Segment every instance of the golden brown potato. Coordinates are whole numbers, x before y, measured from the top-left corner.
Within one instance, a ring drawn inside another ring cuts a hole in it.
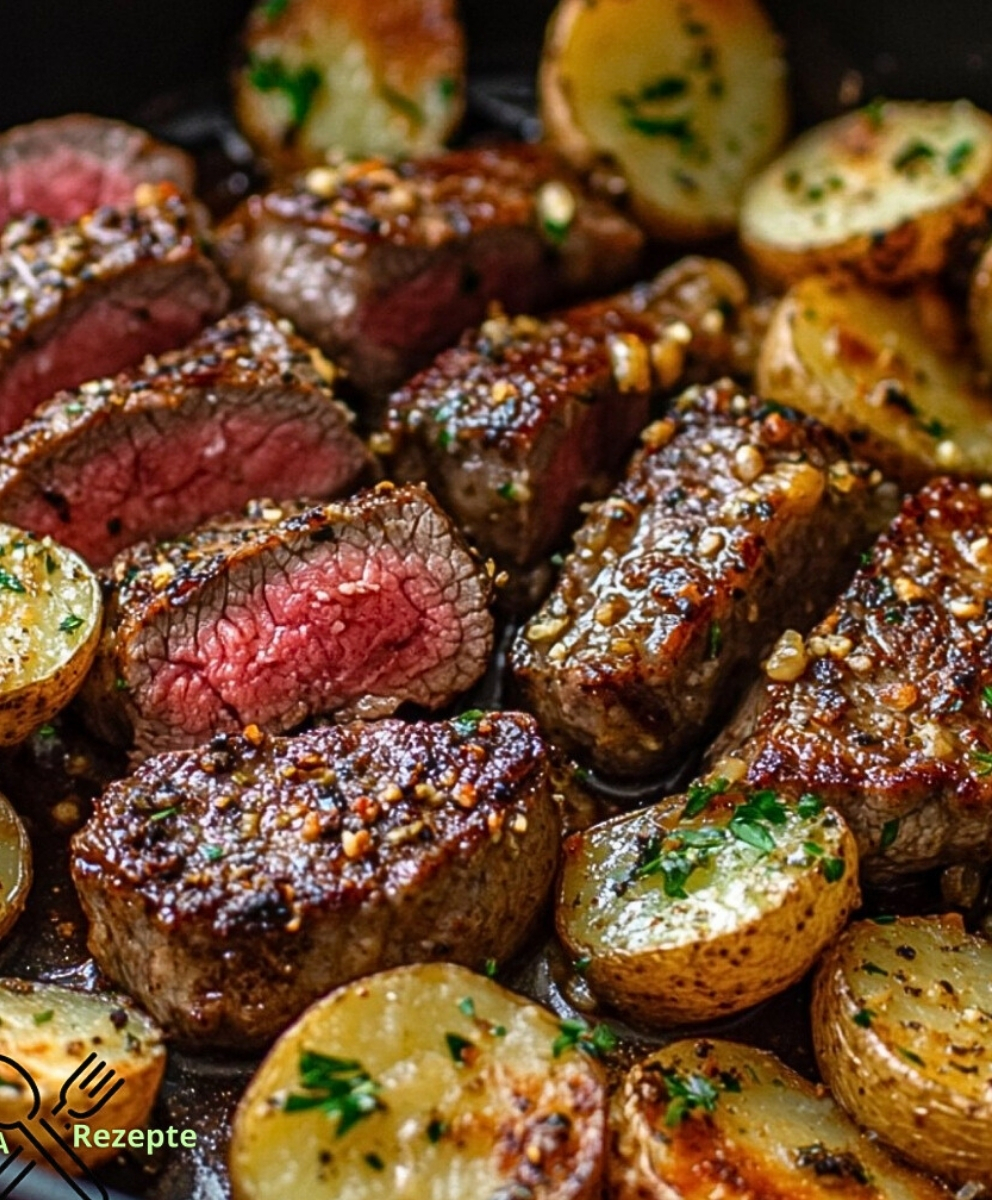
[[[970,325],[978,353],[983,365],[987,371],[992,371],[992,242],[985,249],[973,273],[969,290],[968,304]]]
[[[81,685],[95,655],[102,624],[102,597],[96,576],[76,554],[46,537],[40,539],[12,526],[0,525],[0,744],[18,743],[67,704]]]
[[[0,795],[0,938],[6,935],[14,925],[24,908],[31,886],[33,873],[30,842],[23,824],[6,797]]]
[[[97,1130],[145,1130],[165,1070],[166,1054],[158,1027],[127,1000],[109,994],[84,994],[53,984],[0,978],[0,1108],[0,1124],[9,1129],[11,1123],[30,1118],[30,1128],[59,1162],[75,1173],[80,1169],[42,1126],[45,1119],[86,1166],[96,1166],[120,1153],[109,1144],[97,1145]],[[40,1158],[35,1149],[26,1145],[27,1156]]]
[[[826,955],[816,978],[813,1008],[814,1043],[821,1072],[840,1103],[859,1122],[919,1166],[962,1184],[973,1180],[992,1187],[992,944],[966,933],[959,916],[854,923]]]
[[[605,1151],[605,1086],[596,1058],[602,1031],[585,1031],[465,968],[449,964],[424,964],[383,972],[337,990],[310,1008],[278,1041],[252,1081],[237,1110],[229,1159],[235,1200],[448,1200],[525,1196],[538,1200],[599,1200]]]
[[[742,791],[719,780],[692,786],[686,796],[601,824],[567,840],[556,916],[559,935],[575,960],[587,961],[584,974],[591,988],[625,1015],[652,1025],[700,1021],[740,1011],[786,988],[808,970],[860,901],[854,837],[838,814],[809,795],[791,805],[768,791]]]
[[[932,307],[930,294],[895,297],[850,281],[811,275],[794,286],[779,304],[759,353],[756,383],[761,394],[811,415],[855,440],[858,452],[909,488],[915,488],[936,472],[983,478],[992,474],[992,397],[976,385],[974,370],[966,356],[947,354],[942,345],[948,335],[936,336],[926,311]]]
[[[937,274],[947,265],[952,245],[963,232],[984,225],[992,202],[992,118],[966,101],[953,103],[879,102],[827,122],[801,136],[749,186],[741,206],[741,240],[760,270],[773,279],[789,282],[814,272],[845,270],[879,286],[902,283]]]
[[[667,239],[694,239],[722,233],[734,228],[744,184],[779,149],[788,124],[785,71],[776,33],[756,0],[595,0],[562,0],[549,23],[540,72],[541,109],[547,136],[573,165],[586,170],[606,160],[625,176],[636,213],[651,232]]]
[[[801,1200],[949,1200],[949,1193],[928,1179],[896,1163],[849,1120],[829,1096],[784,1066],[771,1054],[725,1041],[678,1041],[641,1062],[629,1072],[613,1100],[611,1123],[613,1152],[609,1164],[610,1200],[753,1200],[757,1197],[785,1197]]]
[[[291,170],[324,163],[329,151],[356,156],[399,156],[437,151],[454,130],[463,113],[465,88],[464,35],[450,0],[265,0],[252,11],[245,33],[246,62],[235,77],[235,111],[244,130],[261,154],[279,169]]]

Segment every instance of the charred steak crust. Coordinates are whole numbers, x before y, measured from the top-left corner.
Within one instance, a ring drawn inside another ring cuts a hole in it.
[[[691,389],[677,401],[670,415],[644,431],[644,444],[615,493],[592,507],[550,598],[519,634],[511,655],[515,677],[546,732],[608,775],[624,778],[671,768],[712,725],[736,684],[754,670],[769,642],[787,623],[808,625],[840,586],[878,516],[874,506],[879,473],[846,458],[843,443],[818,424],[794,412],[744,395],[726,381],[704,390]]]
[[[524,941],[552,883],[560,836],[544,747],[531,717],[505,712],[467,715],[448,722],[407,724],[394,720],[313,730],[293,738],[222,735],[198,750],[150,759],[131,777],[114,783],[96,803],[91,821],[73,839],[72,873],[90,925],[89,946],[102,969],[181,1039],[235,1047],[270,1040],[314,999],[347,980],[402,963],[441,959],[479,966],[487,957],[506,958]]]
[[[237,509],[259,494],[281,500],[301,495],[319,498],[340,494],[371,466],[363,441],[351,430],[352,413],[333,396],[334,369],[319,352],[294,334],[288,323],[253,303],[217,323],[186,348],[147,360],[138,371],[85,384],[42,405],[28,423],[0,441],[0,519],[56,539],[82,553],[93,566],[105,566],[119,550],[141,539],[161,539],[183,533],[212,515]]]
[[[7,433],[28,417],[36,405],[61,389],[117,371],[138,362],[147,353],[166,352],[191,338],[226,309],[230,292],[210,261],[202,254],[184,202],[173,197],[154,207],[123,211],[105,208],[57,230],[44,218],[32,217],[12,223],[0,236],[0,433]]]
[[[804,640],[802,657],[805,667],[792,682],[763,679],[748,700],[749,715],[725,750],[746,762],[751,781],[793,792],[813,791],[841,811],[855,832],[866,871],[873,876],[897,875],[957,861],[987,861],[992,854],[992,708],[985,696],[992,682],[992,489],[940,478],[909,499],[833,608]]]
[[[141,184],[170,183],[184,195],[193,195],[196,171],[191,157],[177,148],[160,143],[143,130],[116,120],[84,114],[71,114],[15,127],[0,135],[0,227],[14,217],[33,212],[57,222],[70,222],[103,206],[130,207],[134,202],[134,190]]]
[[[464,336],[459,346],[442,352],[434,364],[391,398],[386,431],[394,478],[425,481],[478,548],[515,576],[539,565],[570,531],[582,501],[608,492],[648,418],[651,399],[672,388],[693,365],[704,361],[712,376],[739,366],[736,312],[746,304],[748,289],[736,271],[714,260],[689,258],[625,293],[541,320],[528,316],[495,316]]]
[[[576,178],[548,151],[535,145],[459,150],[432,158],[393,164],[372,160],[309,173],[305,184],[249,198],[221,227],[218,237],[219,260],[236,286],[285,315],[345,367],[358,388],[381,397],[429,363],[431,356],[484,316],[491,301],[500,300],[515,312],[547,306],[578,294],[619,285],[634,274],[644,240],[639,230],[603,202],[586,196]],[[568,218],[555,217],[563,205]]]
[[[271,732],[281,732],[318,713],[371,718],[391,715],[405,700],[431,709],[443,706],[482,676],[492,647],[491,570],[484,569],[425,488],[381,484],[349,501],[316,506],[289,518],[209,526],[180,541],[159,546],[143,544],[117,557],[110,571],[105,630],[93,672],[87,682],[85,715],[103,735],[134,741],[138,756],[194,746],[217,732],[235,732],[253,721]]]

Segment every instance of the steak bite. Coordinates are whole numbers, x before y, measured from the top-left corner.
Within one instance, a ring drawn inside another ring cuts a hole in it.
[[[291,738],[268,738],[250,727],[243,736],[219,736],[199,750],[151,758],[131,777],[114,783],[95,804],[93,816],[73,840],[72,874],[90,925],[89,947],[102,970],[183,1041],[246,1049],[271,1039],[316,998],[350,979],[403,963],[441,959],[478,967],[488,957],[503,960],[524,942],[553,881],[560,834],[544,746],[532,718],[516,713],[471,714],[448,722],[407,724],[394,720],[313,730]]]
[[[20,426],[38,404],[60,390],[116,372],[139,362],[147,354],[160,353],[186,343],[227,308],[229,289],[199,248],[184,204],[173,197],[154,207],[121,211],[103,208],[72,225],[56,230],[42,217],[13,222],[0,236],[0,435]]]
[[[704,362],[712,377],[740,366],[736,315],[747,301],[747,287],[735,270],[715,260],[689,258],[661,273],[656,279],[610,299],[587,304],[548,318],[493,316],[391,398],[387,430],[394,478],[425,481],[476,546],[519,581],[529,572],[547,572],[546,559],[573,526],[581,501],[607,493],[648,419],[651,401]]]
[[[511,654],[515,677],[546,732],[610,777],[637,777],[672,768],[723,712],[735,687],[746,680],[783,624],[808,625],[841,585],[878,517],[874,504],[878,472],[848,460],[838,437],[799,414],[742,394],[727,382],[686,392],[668,417],[649,426],[624,480],[610,497],[593,505],[549,599],[518,636]]]
[[[992,667],[992,488],[940,479],[908,499],[838,602],[805,639],[791,631],[783,636],[728,737],[719,746],[730,761],[742,759],[752,782],[799,794],[811,790],[842,812],[858,839],[861,860],[870,876],[890,876],[959,861],[987,861],[992,855]]]
[[[235,732],[251,722],[272,733],[287,730],[314,714],[372,718],[390,715],[405,701],[433,709],[442,707],[483,675],[492,645],[491,579],[425,488],[382,485],[349,501],[316,506],[284,519],[279,509],[263,510],[257,519],[206,527],[182,541],[155,546],[145,543],[117,557],[112,567],[103,641],[87,685],[87,715],[98,733],[134,743],[138,756],[197,745],[217,732]]]
[[[176,148],[156,141],[144,131],[119,121],[83,114],[73,114],[14,127],[0,136],[0,228],[14,217],[30,213],[46,217],[58,224],[71,222],[102,207],[129,208],[135,203],[135,190],[142,184],[170,184],[185,196],[194,193],[195,169],[191,156]]]
[[[333,367],[282,320],[251,304],[212,327],[186,348],[146,361],[137,372],[85,384],[42,405],[27,424],[0,441],[0,520],[52,537],[80,552],[92,565],[105,566],[119,550],[141,539],[163,539],[185,532],[210,516],[239,509],[252,497],[327,497],[342,493],[371,464],[365,446],[351,429],[352,413],[332,395]]]
[[[489,304],[497,299],[513,312],[545,307],[574,295],[618,285],[633,276],[643,243],[641,232],[604,202],[584,196],[579,184],[550,152],[534,145],[463,150],[393,165],[376,160],[313,170],[299,186],[249,198],[219,229],[218,254],[233,283],[289,318],[347,370],[357,388],[381,398],[428,363],[433,355],[485,316]]]

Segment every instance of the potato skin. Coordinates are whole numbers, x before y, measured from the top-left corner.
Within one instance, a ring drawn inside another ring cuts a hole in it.
[[[24,825],[6,797],[0,794],[0,938],[6,936],[17,922],[26,904],[33,880],[33,864],[30,840]]]

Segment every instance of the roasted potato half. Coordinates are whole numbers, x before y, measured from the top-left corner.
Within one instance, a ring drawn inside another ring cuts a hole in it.
[[[812,275],[794,286],[778,304],[759,354],[756,384],[761,395],[805,412],[852,438],[860,452],[912,490],[937,472],[979,477],[992,475],[992,396],[979,389],[968,357],[948,354],[928,322],[929,294],[895,297],[853,282]]]
[[[264,0],[251,12],[244,37],[246,60],[235,79],[235,109],[243,129],[259,151],[278,169],[293,170],[324,163],[329,152],[357,156],[425,154],[439,149],[457,126],[465,105],[465,39],[451,0]]]
[[[96,576],[76,554],[47,538],[40,538],[8,525],[0,525],[0,744],[12,744],[22,740],[66,705],[81,685],[95,655],[102,623],[102,597]]]
[[[783,1065],[772,1054],[726,1041],[678,1041],[634,1066],[615,1095],[611,1111],[612,1153],[609,1166],[610,1200],[748,1200],[760,1196],[790,1197],[798,1200],[949,1200],[949,1193],[926,1178],[894,1162],[869,1136],[861,1133],[823,1089],[815,1087]]]
[[[586,962],[585,977],[592,989],[628,1017],[654,1025],[701,1021],[742,1010],[784,989],[805,974],[860,900],[854,837],[838,814],[810,795],[791,805],[769,791],[741,791],[719,781],[692,786],[687,795],[594,827],[567,840],[556,917],[559,935],[574,959]]]
[[[964,232],[984,226],[992,201],[992,117],[968,103],[892,102],[878,102],[823,124],[801,136],[751,183],[742,202],[740,225],[742,242],[760,270],[773,279],[790,282],[814,272],[843,270],[878,285],[900,284],[939,273],[947,264],[953,245]]]
[[[294,1196],[317,1200],[439,1200],[525,1195],[541,1200],[591,1200],[600,1196],[605,1146],[605,1088],[593,1034],[578,1034],[578,1022],[561,1022],[547,1011],[465,968],[449,964],[424,964],[383,972],[337,990],[310,1008],[277,1042],[248,1087],[235,1116],[230,1163],[235,1200],[281,1200]]]
[[[992,372],[992,241],[983,252],[973,273],[970,284],[968,300],[969,321],[977,350],[983,366],[988,371]]]
[[[605,162],[619,169],[626,179],[635,211],[650,232],[669,239],[694,239],[724,233],[734,227],[745,183],[776,153],[787,131],[788,115],[784,66],[778,37],[758,2],[747,0],[562,0],[548,25],[539,81],[541,110],[547,136],[574,165],[584,170]]]
[[[963,1185],[970,1180],[992,1187],[992,944],[966,933],[959,916],[857,922],[852,925],[824,957],[816,978],[813,1007],[814,1044],[821,1073],[839,1101],[856,1120],[916,1164]]]
[[[6,797],[0,795],[0,939],[10,931],[23,911],[30,890],[33,877],[31,847],[24,825]]]
[[[16,1121],[27,1121],[46,1149],[73,1174],[81,1168],[65,1150],[65,1143],[86,1167],[98,1165],[120,1153],[111,1145],[95,1145],[97,1130],[145,1130],[167,1062],[159,1028],[127,1000],[115,995],[81,993],[53,984],[0,978],[0,1128],[11,1129]],[[30,1157],[40,1157],[30,1144],[24,1148]],[[46,1121],[58,1138],[44,1128]],[[74,1127],[86,1125],[85,1134]]]

